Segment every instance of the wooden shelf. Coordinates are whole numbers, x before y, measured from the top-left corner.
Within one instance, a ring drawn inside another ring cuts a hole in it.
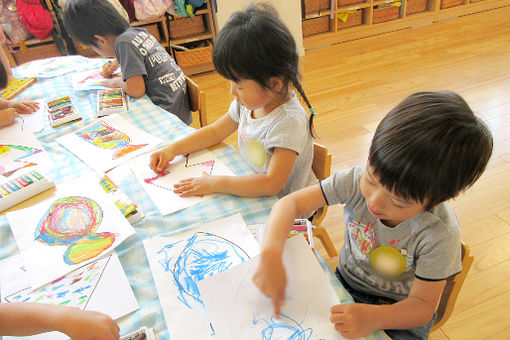
[[[331,19],[330,28],[328,32],[318,34],[305,37],[303,41],[305,49],[311,49],[380,34],[407,28],[433,23],[439,21],[507,6],[510,6],[510,0],[487,0],[472,2],[469,0],[465,0],[462,5],[444,9],[440,9],[440,4],[441,0],[427,0],[426,6],[424,11],[410,14],[407,14],[407,8],[408,0],[404,0],[398,18],[390,21],[374,24],[372,23],[374,10],[375,6],[391,3],[396,0],[370,0],[362,3],[338,7],[338,1],[334,1],[334,7],[332,11],[337,14],[355,10],[363,10],[362,24],[356,26],[339,29],[337,24],[338,18]],[[307,14],[305,19],[307,20],[314,17]]]

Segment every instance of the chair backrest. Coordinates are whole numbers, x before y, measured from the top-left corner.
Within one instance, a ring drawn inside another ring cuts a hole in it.
[[[207,125],[207,118],[205,106],[205,92],[201,91],[198,85],[192,80],[187,76],[185,76],[187,87],[187,91],[189,99],[190,107],[191,112],[198,112],[199,122],[201,128]]]
[[[330,176],[331,172],[331,162],[332,158],[325,146],[315,143],[314,144],[314,155],[312,165],[312,169],[314,173],[319,181],[323,180]],[[316,226],[320,225],[326,215],[327,210],[327,206],[324,206],[317,211],[312,221],[312,223]]]
[[[452,313],[458,295],[473,261],[474,257],[470,253],[469,246],[462,241],[461,246],[462,252],[461,256],[462,262],[462,269],[460,273],[448,279],[444,288],[437,311],[437,317],[435,322],[431,329],[432,332],[440,328],[448,319]]]

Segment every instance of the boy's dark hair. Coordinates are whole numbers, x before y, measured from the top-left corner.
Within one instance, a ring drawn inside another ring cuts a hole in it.
[[[63,12],[63,19],[65,28],[71,36],[71,37],[84,45],[97,47],[97,39],[93,36],[97,35],[105,37],[110,35],[117,36],[121,34],[129,28],[129,24],[107,0],[69,0],[66,5]]]
[[[8,82],[7,72],[4,65],[0,61],[0,90],[4,89],[7,86]]]
[[[255,81],[263,87],[270,89],[269,83],[270,77],[283,77],[284,88],[288,88],[289,83],[292,83],[301,96],[312,113],[313,109],[300,84],[299,63],[299,58],[295,40],[286,26],[279,18],[274,8],[267,4],[249,5],[245,10],[233,13],[218,35],[213,48],[213,60],[216,70],[227,79],[237,82],[244,78]],[[313,120],[314,114],[312,114],[309,123],[310,131],[313,137]]]
[[[426,211],[437,204],[452,198],[475,183],[484,171],[492,152],[493,144],[491,132],[481,119],[474,115],[468,104],[458,94],[448,91],[422,92],[408,96],[387,114],[378,126],[370,147],[368,162],[382,185],[400,197],[422,203],[426,202]]]

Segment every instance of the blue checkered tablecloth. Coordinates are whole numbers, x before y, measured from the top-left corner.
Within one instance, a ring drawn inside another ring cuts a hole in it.
[[[247,224],[264,223],[277,198],[246,198],[230,195],[218,195],[197,205],[163,217],[127,166],[123,165],[111,172],[112,179],[138,206],[146,217],[134,225],[136,234],[117,247],[116,251],[140,306],[139,310],[118,320],[123,335],[144,326],[152,327],[158,339],[170,339],[147,258],[142,243],[146,239],[166,235],[194,227],[200,224],[236,213],[241,213]],[[36,135],[55,165],[49,176],[57,185],[95,171],[55,141],[57,138],[83,127],[96,117],[97,107],[97,91],[73,91],[71,83],[71,72],[60,76],[40,79],[17,96],[15,100],[28,101],[41,99],[50,100],[70,94],[84,120],[52,129],[47,122],[43,130]],[[147,96],[137,99],[129,98],[129,111],[122,115],[127,121],[153,135],[167,141],[176,140],[192,132],[193,128],[188,127],[177,118],[152,103]],[[234,148],[228,146],[211,151],[238,176],[253,173]],[[18,250],[5,214],[0,214],[0,259],[15,254]],[[105,59],[88,59],[78,70],[101,67]],[[21,66],[13,69],[16,76],[28,66]],[[338,292],[345,293],[339,282],[331,282],[337,286]],[[64,63],[66,58],[60,58]]]

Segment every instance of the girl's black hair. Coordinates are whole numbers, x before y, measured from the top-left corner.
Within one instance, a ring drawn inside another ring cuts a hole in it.
[[[468,104],[458,94],[448,91],[420,92],[407,97],[387,114],[377,127],[370,147],[368,163],[382,185],[400,197],[422,203],[426,202],[426,211],[437,204],[454,197],[460,192],[470,187],[482,174],[490,158],[493,147],[493,139],[489,129],[482,120],[475,116]]]
[[[84,45],[97,47],[97,40],[94,35],[105,37],[110,35],[117,36],[121,34],[129,28],[129,24],[109,2],[105,0],[69,0],[66,5],[63,12],[63,19],[65,28],[71,37]]]
[[[251,5],[242,11],[235,12],[219,32],[213,48],[213,60],[216,70],[224,77],[235,82],[245,79],[253,80],[264,87],[270,89],[269,83],[270,77],[283,77],[284,88],[288,89],[288,84],[292,83],[303,99],[311,112],[309,123],[310,132],[314,137],[313,125],[314,111],[299,81],[299,58],[295,41],[289,30],[279,18],[274,8],[266,4]]]
[[[8,84],[8,80],[7,73],[6,69],[3,63],[0,62],[0,90],[5,88]]]

